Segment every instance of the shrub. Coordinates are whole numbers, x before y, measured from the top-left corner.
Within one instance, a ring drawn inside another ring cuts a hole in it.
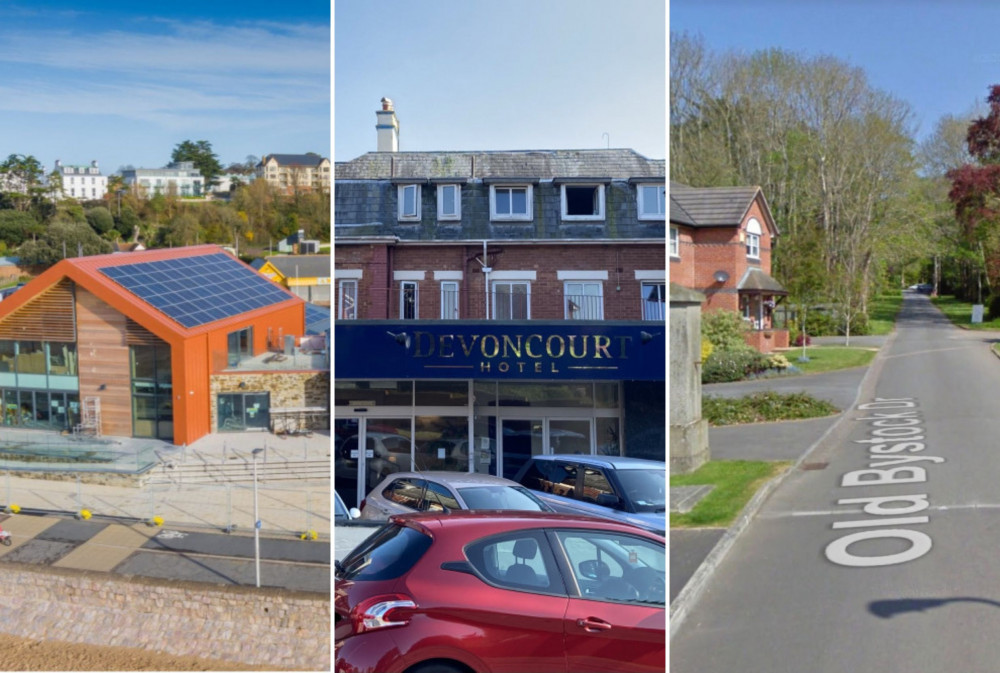
[[[717,383],[738,381],[767,369],[766,359],[762,354],[748,346],[744,345],[735,349],[715,349],[702,365],[702,383]]]
[[[701,361],[705,362],[714,350],[712,343],[707,339],[703,338],[701,344]]]
[[[806,334],[813,336],[832,336],[838,334],[838,329],[837,322],[831,314],[813,311],[807,314],[806,319]]]
[[[702,336],[710,342],[716,350],[734,350],[746,345],[743,336],[747,329],[746,324],[738,312],[732,311],[719,310],[707,313],[702,316]]]
[[[793,341],[793,345],[800,348],[803,344],[803,335],[800,333],[795,336]],[[807,346],[811,345],[811,337],[807,335],[805,337],[805,345]]]
[[[1000,294],[989,296],[988,303],[988,320],[994,320],[1000,318]]]

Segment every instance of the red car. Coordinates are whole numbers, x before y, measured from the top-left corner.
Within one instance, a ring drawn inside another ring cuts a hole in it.
[[[665,670],[666,621],[665,539],[655,533],[605,519],[541,512],[453,512],[394,516],[335,567],[335,672],[340,673],[417,673],[632,672]]]

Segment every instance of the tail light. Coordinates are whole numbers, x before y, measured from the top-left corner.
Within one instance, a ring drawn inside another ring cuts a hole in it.
[[[384,628],[406,626],[418,606],[409,596],[402,594],[383,594],[366,599],[357,604],[351,612],[351,617],[354,633],[357,634]]]

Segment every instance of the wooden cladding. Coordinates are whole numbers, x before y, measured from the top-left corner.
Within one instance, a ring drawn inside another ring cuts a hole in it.
[[[131,319],[126,317],[126,341],[128,345],[166,346],[166,342],[161,339]]]
[[[79,386],[81,399],[91,396],[100,397],[101,403],[102,433],[106,435],[132,436],[131,380],[129,348],[126,342],[126,317],[85,289],[77,287]]]
[[[46,291],[34,298],[0,322],[0,339],[7,340],[76,342],[74,283],[68,279],[64,279]]]

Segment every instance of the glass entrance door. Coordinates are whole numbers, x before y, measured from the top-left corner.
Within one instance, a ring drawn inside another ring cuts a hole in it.
[[[391,473],[411,470],[413,450],[411,418],[380,418],[347,417],[334,419],[335,448],[335,464],[334,469],[336,490],[348,507],[358,507],[370,491]]]
[[[551,454],[581,454],[588,455],[593,453],[593,422],[590,418],[570,419],[543,417],[532,419],[501,419],[501,456],[503,477],[513,479],[522,466],[534,455]]]

